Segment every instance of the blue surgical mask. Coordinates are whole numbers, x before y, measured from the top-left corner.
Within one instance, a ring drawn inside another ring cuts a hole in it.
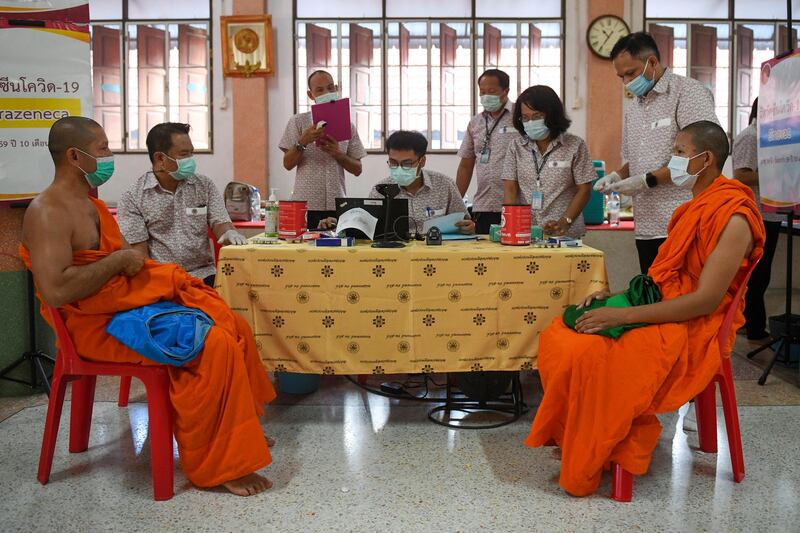
[[[413,167],[409,169],[405,169],[400,166],[394,168],[390,168],[390,176],[393,181],[399,185],[405,187],[414,182],[417,178],[417,167]]]
[[[180,181],[184,180],[194,175],[196,170],[196,163],[193,156],[180,159],[176,159],[166,156],[176,162],[178,168],[174,171],[170,171],[169,174],[173,179]]]
[[[544,140],[550,135],[550,131],[545,123],[545,119],[533,119],[535,120],[524,121],[523,124],[524,130],[527,136],[532,140]]]
[[[649,61],[646,63],[642,73],[626,85],[627,90],[636,96],[640,97],[645,95],[652,89],[656,82],[654,73],[652,79],[646,78],[645,74],[649,65]]]
[[[683,188],[691,189],[694,185],[699,175],[706,167],[705,165],[701,170],[694,174],[688,174],[688,165],[691,160],[706,153],[702,152],[690,158],[673,155],[668,165],[670,172],[671,179],[674,185]]]
[[[339,97],[338,92],[334,91],[320,95],[315,97],[315,104],[321,104],[331,102],[338,100]]]
[[[488,112],[492,113],[497,111],[501,109],[502,105],[502,101],[499,95],[486,94],[488,95],[480,95],[480,102],[483,108]]]
[[[80,149],[76,148],[79,151],[89,157],[95,159],[96,163],[96,169],[94,172],[88,173],[80,167],[78,167],[85,175],[87,182],[93,187],[98,187],[108,181],[113,175],[115,165],[114,162],[114,156],[96,157]]]

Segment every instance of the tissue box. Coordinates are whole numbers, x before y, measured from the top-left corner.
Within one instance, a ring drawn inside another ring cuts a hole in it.
[[[497,224],[491,224],[490,227],[490,240],[493,242],[500,242],[501,225]]]

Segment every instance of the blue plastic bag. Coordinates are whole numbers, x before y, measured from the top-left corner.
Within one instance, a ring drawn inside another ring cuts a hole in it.
[[[105,331],[132,350],[147,358],[159,363],[177,366],[181,366],[194,359],[203,348],[205,339],[214,322],[202,311],[162,300],[154,304],[116,313],[107,326]]]

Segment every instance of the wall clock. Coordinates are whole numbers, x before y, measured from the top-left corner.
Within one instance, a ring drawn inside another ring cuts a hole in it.
[[[619,39],[629,34],[630,30],[625,21],[618,17],[613,15],[602,15],[591,22],[587,30],[587,44],[594,54],[604,59],[610,59],[611,51]]]

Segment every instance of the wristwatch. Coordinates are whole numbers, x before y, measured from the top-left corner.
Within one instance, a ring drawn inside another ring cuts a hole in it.
[[[649,188],[655,188],[657,185],[657,179],[655,175],[651,172],[647,172],[645,176],[645,180],[648,187]]]
[[[303,144],[298,141],[294,146],[298,151],[302,152],[306,149],[306,145]]]
[[[569,226],[571,226],[573,223],[573,219],[565,215],[563,217]]]

